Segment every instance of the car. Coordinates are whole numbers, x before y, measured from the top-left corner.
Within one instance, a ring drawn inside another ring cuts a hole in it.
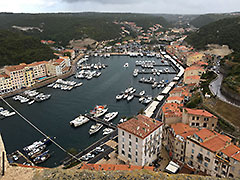
[[[15,155],[13,155],[14,162],[15,160],[16,162],[19,158]]]
[[[90,159],[94,157],[95,157],[95,155],[90,153],[86,154],[86,156]]]
[[[88,161],[90,159],[85,155],[80,158],[80,159],[84,161]]]

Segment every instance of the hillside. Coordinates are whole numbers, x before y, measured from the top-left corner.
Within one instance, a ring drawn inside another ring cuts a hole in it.
[[[202,27],[213,22],[215,22],[222,19],[226,18],[235,17],[231,14],[203,14],[205,15],[201,15],[191,21],[190,24],[198,28]]]
[[[4,66],[5,65],[12,65],[22,63],[22,62],[29,63],[36,61],[48,60],[54,57],[53,52],[47,45],[44,45],[40,43],[40,39],[34,38],[30,36],[23,35],[22,33],[17,32],[13,32],[2,30],[0,32],[0,67]]]
[[[223,19],[213,23],[211,23],[201,28],[196,32],[190,35],[186,40],[186,42],[194,46],[195,48],[200,49],[204,49],[207,44],[213,44],[228,45],[232,50],[233,48],[234,52],[226,57],[224,61],[222,62],[222,66],[226,73],[226,75],[223,82],[223,86],[228,88],[237,93],[240,94],[240,44],[238,40],[240,37],[240,17],[234,17],[236,18],[231,18]]]
[[[65,46],[70,40],[75,39],[80,39],[88,37],[98,41],[103,40],[107,40],[116,38],[120,37],[120,26],[113,23],[115,21],[134,21],[137,25],[141,26],[145,29],[147,29],[154,24],[158,23],[164,26],[168,26],[169,25],[165,19],[161,17],[157,17],[152,15],[142,14],[137,14],[103,13],[67,13],[45,14],[22,14],[0,13],[0,29],[10,29],[14,26],[29,27],[38,27],[42,32],[35,29],[27,32],[27,33],[38,37],[42,39],[50,39],[58,42]]]

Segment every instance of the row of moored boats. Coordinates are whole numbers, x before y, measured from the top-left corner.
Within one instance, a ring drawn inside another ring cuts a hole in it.
[[[11,111],[5,109],[2,107],[0,107],[0,119],[2,119],[12,116],[16,114],[13,110],[13,112],[9,112]]]

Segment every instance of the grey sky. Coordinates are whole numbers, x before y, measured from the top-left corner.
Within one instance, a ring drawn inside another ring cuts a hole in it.
[[[9,0],[1,2],[0,11],[3,12],[29,12],[33,13],[44,12],[80,12],[87,11],[110,12],[126,12],[149,13],[168,13],[175,14],[173,13],[184,14],[195,14],[212,13],[216,13],[231,12],[240,11],[240,0]]]

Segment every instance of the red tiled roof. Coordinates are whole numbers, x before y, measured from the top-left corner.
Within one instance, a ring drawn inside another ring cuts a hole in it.
[[[83,163],[80,168],[81,169],[95,170],[97,171],[101,170],[108,171],[118,170],[123,171],[129,170],[128,171],[138,170],[142,170],[143,169],[153,171],[154,169],[154,167],[146,166],[142,166],[126,165],[122,165],[106,164],[87,164]]]
[[[169,97],[166,99],[170,101],[171,100],[183,101],[185,99],[183,97],[175,96],[171,96],[173,97]]]
[[[232,144],[230,145],[221,151],[221,152],[229,157],[233,156],[235,154],[239,151],[240,151],[240,148]]]
[[[203,141],[207,139],[216,135],[217,134],[207,129],[204,128],[199,131],[195,133],[198,137],[200,137]]]
[[[181,136],[185,139],[187,138],[185,137],[192,135],[199,130],[197,128],[193,128],[188,125],[187,125],[183,123],[175,123],[177,124],[173,124],[172,123],[171,128],[173,128],[176,135],[180,135]]]
[[[40,62],[35,62],[27,65],[28,67],[31,66],[36,66],[42,64],[47,64],[49,62],[45,61],[38,61]]]
[[[189,114],[201,116],[207,117],[211,118],[212,117],[216,119],[217,119],[217,117],[205,110],[201,109],[194,109],[184,108],[185,111]]]
[[[0,73],[0,78],[3,78],[1,77],[5,78],[9,78],[9,76],[7,74],[3,73],[1,75]]]
[[[17,71],[22,69],[27,66],[25,63],[23,63],[19,65],[10,66],[6,66],[5,69],[11,72],[12,71]]]
[[[200,79],[200,76],[196,75],[194,76],[189,76],[185,78],[188,79],[198,79],[196,80]]]
[[[238,161],[240,162],[240,152],[239,152],[235,154],[231,157]]]
[[[222,135],[216,135],[216,136],[202,143],[200,143],[202,146],[212,151],[212,152],[216,152],[223,149],[227,144],[230,144],[231,140],[231,138],[227,137],[229,138],[225,138],[228,136]]]
[[[191,66],[185,69],[185,71],[192,71],[193,70],[204,71],[204,69],[196,65],[192,65],[194,66]]]
[[[141,138],[143,139],[146,137],[158,128],[163,125],[163,123],[159,121],[149,118],[143,115],[138,115],[138,116],[131,119],[125,122],[118,125],[118,128],[122,129]]]

